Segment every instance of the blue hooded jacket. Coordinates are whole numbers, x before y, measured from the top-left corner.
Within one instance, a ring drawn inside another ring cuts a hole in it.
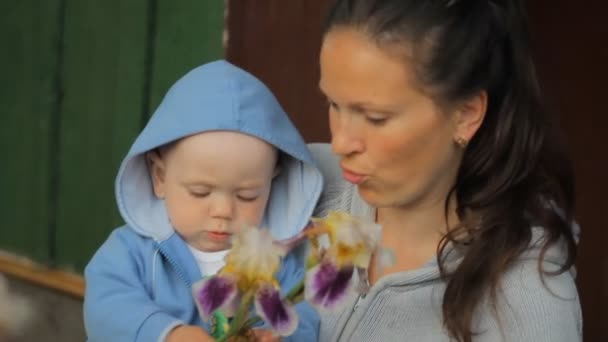
[[[255,77],[225,61],[215,61],[194,69],[173,85],[148,123],[136,140],[122,163],[116,179],[115,188],[117,204],[126,225],[115,230],[97,252],[85,269],[86,289],[84,308],[85,325],[89,340],[97,342],[146,341],[162,341],[172,328],[181,324],[199,325],[209,331],[211,326],[199,318],[191,290],[191,285],[202,277],[199,266],[185,243],[172,227],[163,201],[154,195],[144,153],[181,138],[206,131],[223,130],[237,131],[257,137],[277,147],[282,153],[281,172],[273,181],[262,226],[268,228],[276,239],[292,237],[307,224],[322,190],[322,175],[314,165],[305,143],[269,89]],[[299,324],[296,332],[285,341],[316,341],[319,322],[317,313],[304,301],[296,306],[299,316]],[[304,273],[302,258],[291,255],[285,258],[278,276],[282,291],[286,292],[300,280]]]

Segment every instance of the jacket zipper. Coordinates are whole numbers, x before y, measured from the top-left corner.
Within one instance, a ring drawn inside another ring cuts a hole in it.
[[[190,289],[192,286],[192,284],[188,278],[182,271],[181,267],[179,267],[177,263],[170,257],[159,247],[160,254],[162,254],[173,267],[175,270],[179,278],[183,280]]]

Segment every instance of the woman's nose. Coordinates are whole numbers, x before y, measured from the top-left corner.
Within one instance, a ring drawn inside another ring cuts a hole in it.
[[[351,115],[347,114],[332,113],[330,116],[331,143],[333,151],[336,155],[346,156],[363,151],[363,143],[355,123]]]

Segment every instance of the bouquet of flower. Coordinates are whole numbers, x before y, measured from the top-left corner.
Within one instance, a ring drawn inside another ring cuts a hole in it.
[[[324,218],[313,218],[307,227],[296,236],[287,240],[274,241],[267,230],[255,228],[244,229],[234,237],[232,248],[226,257],[226,264],[216,275],[202,280],[193,286],[193,292],[200,315],[204,320],[213,322],[212,336],[218,341],[225,341],[229,339],[246,340],[252,326],[262,320],[279,336],[290,336],[297,329],[298,318],[293,305],[305,299],[315,307],[322,310],[331,310],[340,306],[352,291],[366,292],[368,288],[367,271],[373,253],[377,246],[380,234],[380,226],[373,222],[368,222],[344,213],[332,212]],[[294,248],[306,241],[310,242],[305,277],[292,289],[285,296],[281,296],[279,284],[275,277],[280,267],[281,259]],[[252,305],[256,310],[253,315]],[[359,277],[353,276],[356,271]]]

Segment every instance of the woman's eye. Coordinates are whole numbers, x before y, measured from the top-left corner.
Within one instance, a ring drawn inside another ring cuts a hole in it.
[[[338,105],[334,102],[328,99],[327,98],[327,103],[330,108],[336,110],[338,110]]]
[[[386,124],[387,118],[385,117],[380,117],[366,116],[366,121],[372,124],[373,125],[379,126],[384,124],[385,122]]]

